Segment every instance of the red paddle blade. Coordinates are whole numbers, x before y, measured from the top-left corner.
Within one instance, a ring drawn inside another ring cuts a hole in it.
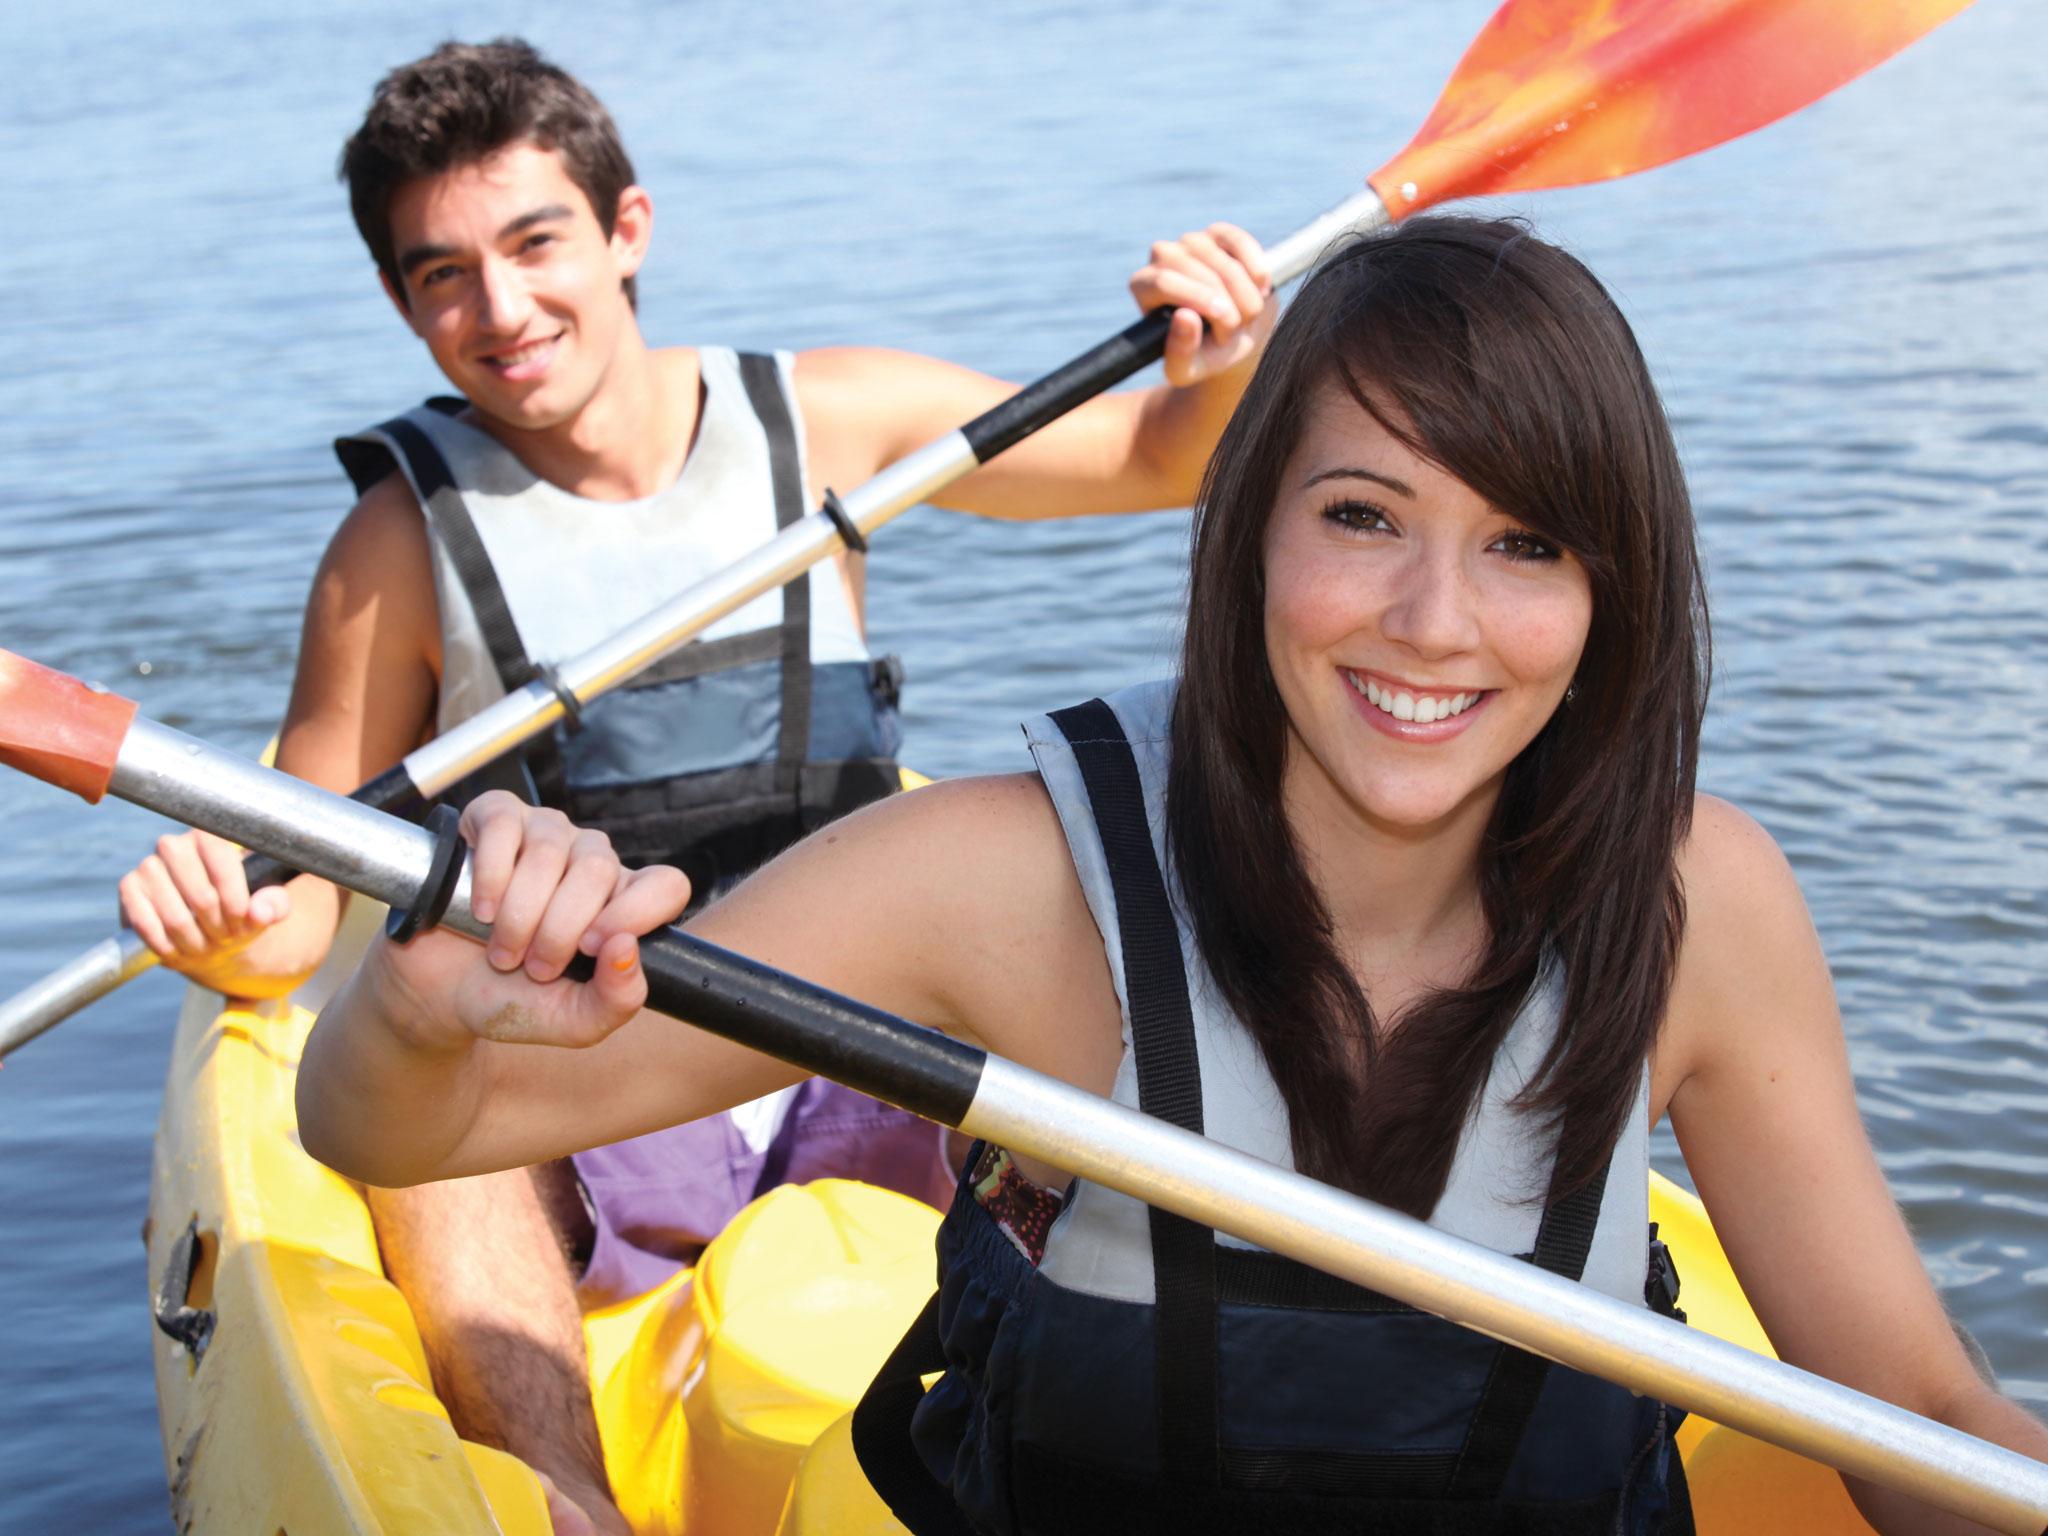
[[[1966,0],[1507,0],[1468,50],[1414,141],[1369,180],[1395,219],[1447,199],[1569,186],[1615,178],[1703,150],[1786,116],[1863,73],[1967,6]]]
[[[0,762],[96,803],[104,795],[137,706],[134,702],[93,688],[64,673],[46,668],[8,651],[0,650]]]

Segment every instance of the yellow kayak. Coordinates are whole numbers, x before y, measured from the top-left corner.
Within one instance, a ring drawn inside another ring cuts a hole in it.
[[[434,1392],[416,1328],[400,1293],[383,1278],[369,1214],[355,1186],[305,1155],[296,1142],[292,1086],[311,1014],[298,1005],[226,1006],[219,995],[191,988],[178,1024],[157,1140],[147,1234],[159,1406],[174,1522],[188,1532],[547,1534],[550,1528],[537,1478],[515,1457],[458,1438]],[[871,1376],[930,1294],[937,1212],[889,1191],[830,1181],[776,1190],[744,1211],[689,1273],[645,1297],[587,1318],[593,1388],[610,1474],[624,1513],[646,1536],[788,1536],[901,1531],[860,1478],[844,1420]],[[1865,1532],[1833,1472],[1695,1418],[1680,1436],[1702,1533]],[[1769,1349],[1696,1199],[1658,1177],[1649,1209],[1675,1253],[1691,1323],[1763,1353]],[[318,1000],[321,977],[301,997]]]

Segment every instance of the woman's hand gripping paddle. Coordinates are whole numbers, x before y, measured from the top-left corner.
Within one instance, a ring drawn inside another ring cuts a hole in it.
[[[1368,187],[1273,246],[1267,254],[1276,287],[1304,273],[1332,244],[1450,198],[1560,187],[1612,179],[1703,150],[1787,115],[1874,66],[1969,3],[1959,0],[1508,0],[1475,39],[1412,143],[1371,177]],[[424,747],[354,793],[363,804],[413,813],[463,778],[564,718],[566,693],[581,706],[633,676],[724,615],[871,533],[900,513],[1160,357],[1173,311],[1161,309],[1047,375],[947,437],[927,445],[778,535],[761,549]],[[156,963],[134,934],[111,937],[0,1005],[0,1057]],[[289,866],[253,856],[247,867],[251,890],[290,878]]]
[[[639,947],[652,1008],[1189,1218],[1506,1341],[2003,1530],[2033,1536],[2048,1522],[2048,1466],[1392,1212],[667,927],[645,935]],[[475,938],[489,935],[470,909],[466,861],[447,814],[428,831],[246,761],[142,718],[81,685],[0,650],[0,760],[94,798],[107,791],[273,854],[392,905],[398,933],[437,920]]]

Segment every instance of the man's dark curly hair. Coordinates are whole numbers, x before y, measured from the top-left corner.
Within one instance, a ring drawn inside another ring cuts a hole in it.
[[[483,44],[445,43],[425,57],[392,70],[377,84],[367,116],[343,148],[338,175],[347,184],[355,223],[375,261],[401,299],[405,291],[397,265],[389,218],[390,199],[404,183],[481,160],[508,146],[526,141],[559,154],[568,175],[586,196],[606,236],[612,234],[620,193],[635,181],[633,168],[609,113],[592,92],[521,39],[503,38]],[[637,296],[630,277],[624,287],[630,302]]]

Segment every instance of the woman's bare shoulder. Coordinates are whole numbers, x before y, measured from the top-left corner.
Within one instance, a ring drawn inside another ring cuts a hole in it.
[[[1703,793],[1696,795],[1691,829],[1678,851],[1678,870],[1687,910],[1686,947],[1717,958],[1731,945],[1742,946],[1761,938],[1794,917],[1807,929],[1804,903],[1792,867],[1772,835],[1750,815],[1726,800]]]
[[[1767,1043],[1773,1033],[1783,1045],[1785,1031],[1839,1033],[1826,962],[1792,866],[1770,833],[1747,813],[1717,796],[1697,795],[1692,828],[1678,854],[1678,869],[1685,905],[1685,925],[1666,1028],[1659,1044],[1660,1067],[1675,1070],[1673,1085],[1720,1057]]]

